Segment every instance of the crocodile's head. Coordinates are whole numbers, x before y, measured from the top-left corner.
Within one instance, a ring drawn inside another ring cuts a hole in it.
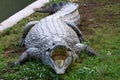
[[[58,45],[56,46],[51,49],[50,49],[46,52],[46,56],[47,64],[58,74],[64,74],[69,65],[72,63],[72,57],[73,59],[71,50],[64,45]]]

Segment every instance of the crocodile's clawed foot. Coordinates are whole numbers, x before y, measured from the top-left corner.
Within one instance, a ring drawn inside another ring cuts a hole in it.
[[[19,62],[12,62],[9,64],[9,68],[10,66],[11,68],[16,66],[19,65]]]
[[[88,47],[87,48],[87,53],[91,56],[97,55],[97,54],[92,48]]]
[[[14,67],[15,65],[16,67],[15,62],[11,62],[9,65],[10,68]]]
[[[21,39],[19,43],[20,48],[21,47],[24,47],[24,44],[25,40],[23,39]]]
[[[85,41],[85,39],[82,35],[82,37],[79,37],[79,39],[81,43]]]

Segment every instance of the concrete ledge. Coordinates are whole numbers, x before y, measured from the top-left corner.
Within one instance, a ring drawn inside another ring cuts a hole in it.
[[[32,9],[41,7],[46,3],[50,1],[48,0],[38,0],[34,2],[26,7],[20,11],[16,13],[12,16],[7,19],[1,23],[0,24],[0,32],[10,27],[11,27],[24,18],[32,14],[33,12],[34,14],[34,10]]]

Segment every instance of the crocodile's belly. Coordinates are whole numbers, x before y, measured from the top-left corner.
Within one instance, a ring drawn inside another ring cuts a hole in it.
[[[35,47],[43,49],[43,48],[46,49],[53,44],[51,44],[51,43],[55,37],[62,38],[62,40],[64,40],[68,45],[72,47],[73,45],[79,42],[78,36],[76,34],[73,29],[59,19],[53,18],[50,17],[52,16],[42,19],[38,24],[37,24],[29,31],[27,36],[26,37],[25,42],[25,46],[28,47],[26,48]]]

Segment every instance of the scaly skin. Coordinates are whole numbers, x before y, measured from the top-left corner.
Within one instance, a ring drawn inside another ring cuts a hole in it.
[[[81,32],[77,27],[80,23],[80,16],[77,9],[78,7],[78,5],[74,3],[69,3],[69,1],[66,5],[62,5],[58,10],[58,6],[57,8],[57,12],[52,15],[46,17],[38,21],[31,22],[27,24],[23,32],[21,43],[21,45],[23,45],[25,46],[27,50],[22,54],[19,60],[15,62],[12,66],[18,65],[24,63],[27,59],[31,59],[33,58],[42,60],[43,63],[48,65],[58,74],[63,74],[68,67],[79,55],[82,50],[86,50],[89,55],[93,55],[96,54],[93,49],[83,44],[84,40],[83,36]],[[52,13],[47,9],[49,8],[45,8],[43,12],[45,12]],[[56,5],[58,5],[57,3]],[[49,7],[51,8],[53,7]],[[40,10],[39,8],[38,10]],[[51,10],[53,9],[49,9]]]

